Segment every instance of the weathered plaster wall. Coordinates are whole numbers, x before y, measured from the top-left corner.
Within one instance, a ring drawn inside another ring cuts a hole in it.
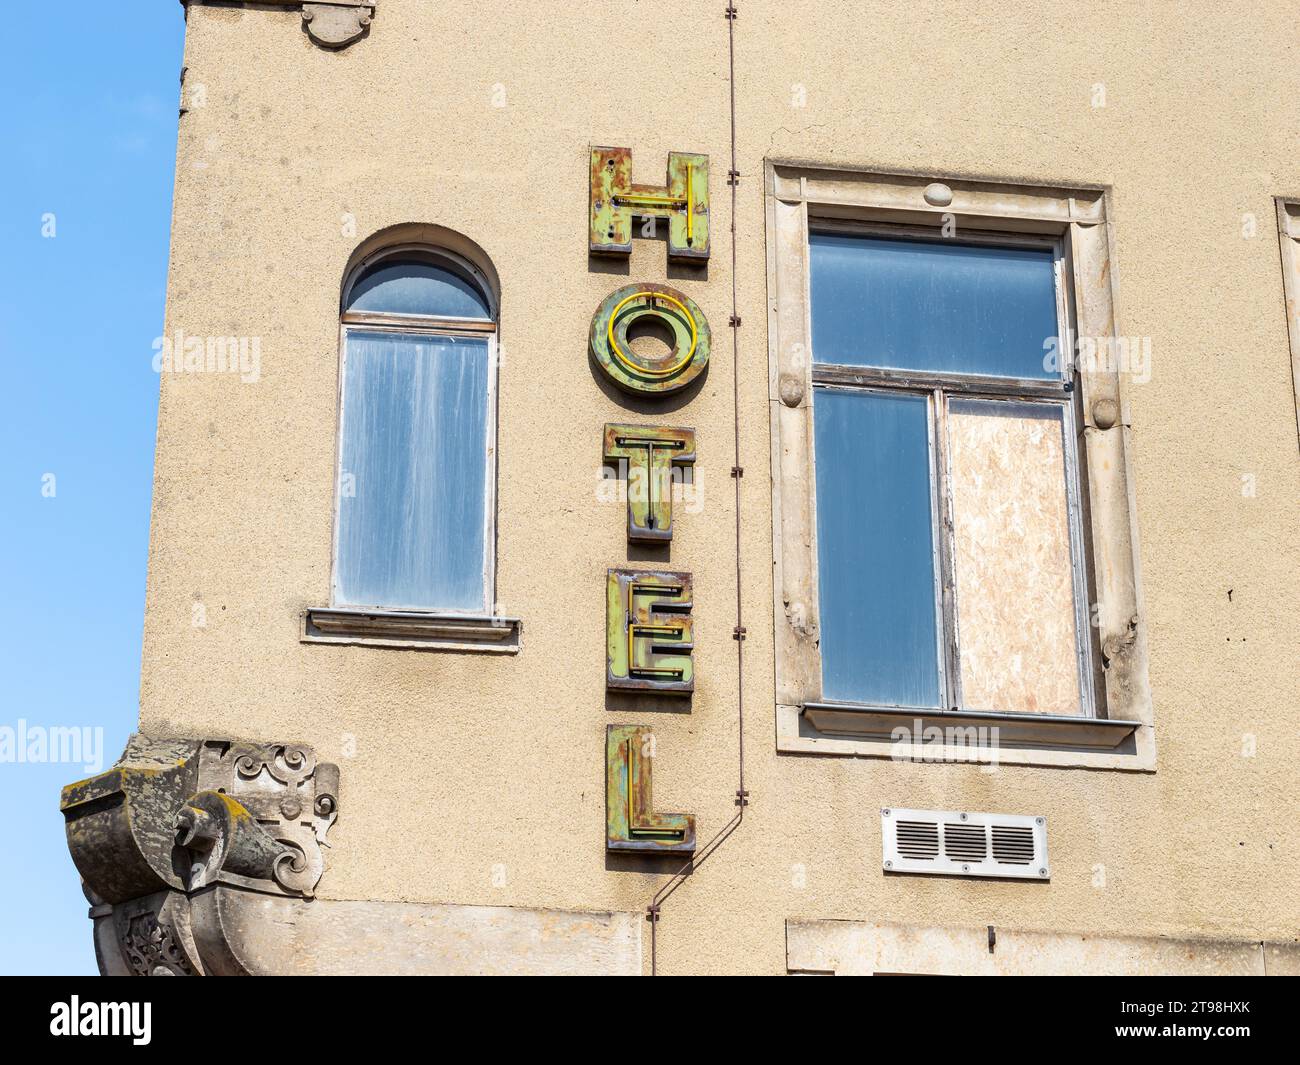
[[[1272,196],[1300,193],[1300,139],[1287,118],[1300,91],[1294,7],[1276,0],[1242,9],[1165,3],[912,4],[742,0],[736,30],[740,189],[738,205],[748,778],[753,801],[743,827],[667,904],[659,933],[662,971],[784,971],[786,917],[998,926],[1134,935],[1287,940],[1300,928],[1300,857],[1295,850],[1300,562],[1297,438]],[[641,910],[671,864],[606,857],[603,836],[603,732],[611,720],[657,725],[656,801],[663,809],[695,811],[702,842],[732,815],[736,730],[732,460],[726,23],[722,3],[517,4],[384,0],[368,38],[337,54],[313,47],[293,12],[190,7],[186,86],[207,94],[181,118],[167,331],[261,337],[261,380],[178,374],[162,384],[141,709],[143,732],[303,740],[342,767],[341,809],[321,895],[342,899]],[[1159,756],[1155,775],[1042,768],[933,765],[775,754],[773,735],[771,536],[762,163],[765,157],[1061,184],[1109,184],[1123,334],[1153,337],[1153,379],[1129,390]],[[439,222],[476,240],[493,259],[502,283],[498,598],[502,612],[524,618],[523,652],[512,658],[300,644],[299,611],[328,602],[337,378],[339,282],[354,247],[374,231],[403,222]],[[697,689],[691,714],[614,710],[603,689],[604,570],[638,558],[691,570],[696,582]],[[585,350],[591,312],[624,278],[673,283],[702,305],[720,341],[706,384],[690,401],[639,415],[594,379]],[[588,262],[585,223],[588,145],[631,146],[637,180],[661,182],[668,150],[706,151],[713,158],[714,253],[705,277],[666,266],[663,243],[637,240],[630,267]],[[1051,884],[881,877],[878,809],[882,805],[1042,813],[1051,820]],[[622,505],[597,503],[602,424],[638,420],[696,427],[704,510],[680,516],[671,553],[627,549]],[[1259,220],[1254,238],[1242,237],[1245,212]]]

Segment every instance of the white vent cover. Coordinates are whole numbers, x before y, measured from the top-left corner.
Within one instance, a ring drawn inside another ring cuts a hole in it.
[[[895,873],[923,873],[959,876],[1017,878],[1045,880],[1050,877],[1045,816],[885,808],[881,810],[883,870]]]

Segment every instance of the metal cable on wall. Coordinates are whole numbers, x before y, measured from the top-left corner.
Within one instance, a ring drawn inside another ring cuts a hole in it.
[[[736,616],[733,632],[737,650],[738,783],[735,794],[736,814],[656,892],[647,908],[647,916],[651,926],[651,976],[657,975],[657,927],[663,903],[684,883],[687,876],[710,858],[742,823],[749,795],[745,787],[744,724],[744,680],[743,649],[747,633],[743,621],[741,533],[742,525],[741,479],[744,471],[740,459],[739,376],[739,347],[738,334],[741,322],[738,312],[736,223],[737,193],[740,176],[737,166],[735,68],[735,24],[738,17],[738,8],[730,2],[724,12],[728,24],[730,155],[728,182],[730,189],[731,327],[733,358],[733,463],[731,471],[735,493]]]

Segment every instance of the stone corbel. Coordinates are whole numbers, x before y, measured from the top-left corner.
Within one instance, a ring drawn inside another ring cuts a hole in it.
[[[365,34],[375,13],[375,3],[353,2],[349,0],[333,0],[331,3],[302,3],[302,18],[309,35],[317,44],[327,48],[338,49],[344,48]]]
[[[323,873],[327,833],[338,815],[339,772],[336,765],[319,762],[312,748],[289,744],[254,744],[220,740],[155,740],[133,735],[120,761],[104,774],[65,787],[62,798],[68,844],[90,903],[100,970],[109,975],[189,975],[231,971],[241,945],[228,941],[232,926],[209,917],[222,892],[262,898],[311,899]]]
[[[366,34],[376,11],[376,0],[325,0],[321,2],[304,2],[300,0],[260,0],[268,6],[299,8],[306,32],[317,45],[330,49],[343,49]],[[181,0],[187,6],[196,0]]]

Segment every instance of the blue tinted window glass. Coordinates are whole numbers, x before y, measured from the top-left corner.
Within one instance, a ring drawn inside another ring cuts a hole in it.
[[[940,694],[931,500],[927,398],[905,394],[856,393],[815,390],[816,503],[823,694],[826,699],[902,706],[939,707]]]
[[[346,310],[353,311],[484,319],[492,318],[488,302],[478,286],[460,272],[449,267],[422,260],[387,259],[366,271],[353,285]]]
[[[343,395],[334,601],[339,604],[399,608],[485,611],[485,503],[487,487],[488,343],[481,339],[350,332],[347,339]]]
[[[816,362],[1043,379],[1059,376],[1048,345],[1058,333],[1053,254],[1049,249],[1011,248],[814,232],[810,237],[813,353]]]

